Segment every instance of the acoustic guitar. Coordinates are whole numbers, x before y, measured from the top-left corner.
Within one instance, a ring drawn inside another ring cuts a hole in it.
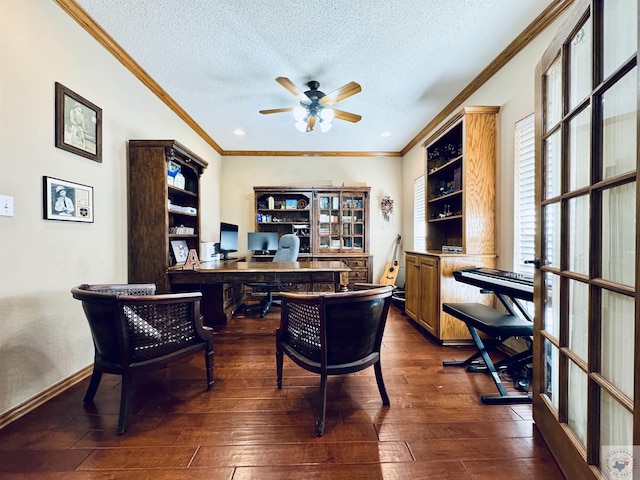
[[[399,265],[396,258],[398,245],[400,244],[401,240],[401,235],[398,235],[396,241],[394,248],[393,259],[385,265],[384,272],[380,279],[379,284],[386,285],[395,285],[399,269]]]

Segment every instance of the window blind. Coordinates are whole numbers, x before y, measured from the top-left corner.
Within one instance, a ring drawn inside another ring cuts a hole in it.
[[[532,273],[534,267],[530,264],[525,264],[524,260],[531,260],[535,258],[534,250],[536,221],[535,214],[535,199],[534,128],[534,117],[533,113],[515,124],[515,142],[514,169],[515,173],[514,190],[514,271],[522,273]]]

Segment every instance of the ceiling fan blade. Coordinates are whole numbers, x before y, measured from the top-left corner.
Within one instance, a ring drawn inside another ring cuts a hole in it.
[[[300,88],[295,85],[292,81],[285,77],[277,77],[276,81],[292,94],[299,99],[302,103],[309,104],[311,103],[311,101]]]
[[[313,115],[309,115],[307,120],[307,124],[306,131],[308,132],[313,131],[316,121],[316,117]]]
[[[267,114],[280,113],[289,112],[293,111],[293,108],[279,108],[275,109],[270,109],[260,110],[259,113],[263,114]]]
[[[360,92],[362,87],[357,83],[352,81],[345,85],[331,92],[320,99],[319,102],[321,105],[326,106],[332,105]]]
[[[334,111],[334,118],[347,121],[354,123],[355,123],[361,120],[362,116],[360,115],[344,111],[343,110],[333,109]]]

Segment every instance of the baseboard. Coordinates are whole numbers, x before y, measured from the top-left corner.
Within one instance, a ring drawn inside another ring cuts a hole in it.
[[[56,396],[70,388],[91,375],[93,368],[93,363],[70,376],[57,383],[24,402],[4,413],[0,414],[0,429],[1,429],[37,408]]]

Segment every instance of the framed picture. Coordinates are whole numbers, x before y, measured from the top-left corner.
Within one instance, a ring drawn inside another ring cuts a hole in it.
[[[285,202],[285,208],[288,209],[296,209],[298,204],[297,200],[293,199],[286,199]]]
[[[45,176],[43,179],[43,211],[44,219],[66,221],[93,223],[94,219],[93,187]]]
[[[171,247],[173,255],[177,264],[182,264],[186,262],[189,250],[187,244],[185,240],[171,240]]]
[[[98,162],[102,162],[101,152],[102,142],[102,109],[62,85],[56,81],[55,86],[55,146]]]

